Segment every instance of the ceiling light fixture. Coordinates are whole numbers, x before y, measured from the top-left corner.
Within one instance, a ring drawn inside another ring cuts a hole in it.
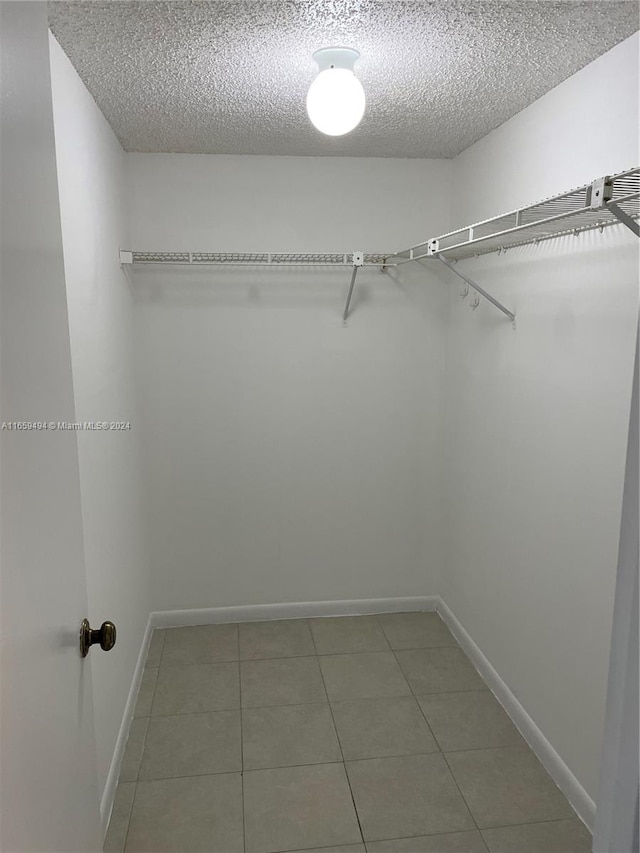
[[[350,132],[359,124],[364,114],[366,101],[365,93],[361,83],[355,76],[353,66],[361,54],[355,49],[340,47],[328,47],[314,52],[313,57],[319,67],[319,74],[311,84],[306,101],[307,111],[312,124],[322,133],[332,136],[340,136]]]

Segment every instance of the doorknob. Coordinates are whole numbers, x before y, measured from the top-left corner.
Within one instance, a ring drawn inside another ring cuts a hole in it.
[[[116,641],[116,627],[112,622],[108,621],[103,622],[100,628],[96,630],[91,629],[88,619],[83,619],[80,632],[80,646],[81,656],[85,657],[88,653],[91,645],[99,643],[102,649],[106,651],[112,649]]]

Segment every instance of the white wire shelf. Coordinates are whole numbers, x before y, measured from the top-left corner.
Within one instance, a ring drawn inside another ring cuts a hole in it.
[[[131,263],[135,266],[160,264],[202,266],[263,266],[350,267],[354,265],[353,253],[241,253],[207,252],[147,252],[133,251],[125,254],[131,257],[122,262]],[[362,266],[379,267],[387,266],[385,255],[364,253]]]
[[[534,243],[560,236],[597,228],[601,229],[619,223],[621,218],[609,206],[613,204],[633,221],[640,219],[640,167],[594,182],[534,204],[422,242],[390,257],[391,265],[441,255],[450,260],[457,260],[497,251],[511,247]],[[596,194],[601,186],[601,195]]]
[[[637,233],[640,216],[640,166],[631,170],[601,179],[534,204],[424,241],[398,253],[364,253],[357,265],[384,268],[426,258],[442,256],[449,260],[458,260],[596,228],[602,229],[623,221]],[[356,261],[353,253],[270,253],[121,251],[121,262],[135,265],[244,266],[295,266],[352,267]]]
[[[178,252],[120,251],[120,263],[137,267],[154,265],[203,266],[297,267],[352,268],[352,275],[342,320],[347,324],[357,271],[361,267],[374,267],[382,270],[427,258],[437,259],[471,287],[499,310],[515,325],[515,314],[464,273],[454,267],[454,261],[596,228],[602,229],[621,222],[640,238],[640,166],[628,171],[600,178],[591,183],[531,205],[422,242],[398,253],[280,253]],[[479,300],[475,298],[471,307],[476,307]]]

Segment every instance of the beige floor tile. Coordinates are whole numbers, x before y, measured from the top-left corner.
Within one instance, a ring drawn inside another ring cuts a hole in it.
[[[243,819],[241,774],[225,774],[138,782],[126,845],[126,853],[208,853],[243,853]]]
[[[305,658],[286,658],[267,660],[244,661],[240,664],[243,707],[277,706],[319,702],[326,702],[327,699],[317,657],[307,657]]]
[[[361,616],[359,617],[339,617],[310,619],[310,626],[318,655],[367,652],[389,650],[389,645],[381,628],[375,616]]]
[[[367,853],[487,853],[487,849],[478,830],[456,833],[451,833],[409,838],[372,842],[367,842]]]
[[[325,703],[263,708],[244,709],[242,714],[243,757],[245,770],[271,768],[298,765],[328,763],[342,761],[342,756],[329,706]]]
[[[365,841],[378,840],[469,830],[474,828],[474,823],[442,755],[420,755],[347,762],[346,766]]]
[[[165,638],[165,629],[160,629],[156,628],[152,632],[146,663],[146,667],[159,667]]]
[[[246,853],[267,853],[357,843],[362,841],[343,764],[323,764],[310,766],[250,771],[244,773]]]
[[[129,782],[137,780],[149,721],[149,717],[137,717],[132,720],[121,767],[119,781],[122,782]]]
[[[240,704],[238,663],[224,663],[175,667],[160,667],[152,708],[151,715],[168,715],[184,713],[199,713],[214,710],[222,710],[238,708]]]
[[[452,693],[432,694],[418,697],[418,701],[442,750],[448,751],[508,746],[524,746],[525,742],[505,711],[492,694],[486,690],[477,692],[471,691]]]
[[[381,698],[332,703],[333,714],[345,760],[437,752],[438,747],[414,698],[410,697]]]
[[[230,710],[196,714],[183,714],[175,716],[157,716],[150,719],[140,772],[140,779],[154,779],[242,771],[240,710]]]
[[[436,613],[400,613],[358,617],[340,617],[156,629],[152,635],[104,848],[105,853],[187,850],[191,853],[244,853],[242,758],[244,753],[246,853],[365,853],[357,818],[371,853],[590,853],[591,837]]]
[[[396,652],[397,659],[414,692],[418,694],[480,690],[485,688],[484,683],[462,650],[458,648],[421,649]]]
[[[238,642],[238,626],[234,624],[196,626],[167,629],[161,663],[161,666],[199,664],[239,660]]]
[[[446,647],[459,645],[439,615],[434,612],[415,612],[407,613],[382,614],[377,617],[393,649],[412,649],[430,647]]]
[[[319,658],[328,694],[331,701],[344,701],[354,699],[411,695],[410,689],[392,652],[374,652],[368,653],[325,656]]]
[[[315,655],[315,649],[307,619],[293,620],[270,621],[240,624],[240,660],[249,660],[288,657],[297,657]]]
[[[491,853],[591,853],[592,841],[590,833],[578,819],[572,819],[493,829],[483,830],[483,836]]]
[[[523,746],[448,753],[446,757],[452,772],[479,827],[483,828],[567,818],[574,814],[566,799],[529,748]]]
[[[158,668],[147,667],[143,671],[141,682],[134,712],[134,717],[147,716],[151,713],[151,710],[158,673]]]
[[[104,853],[122,853],[125,843],[136,786],[135,782],[120,782],[117,787],[108,829],[103,849]]]

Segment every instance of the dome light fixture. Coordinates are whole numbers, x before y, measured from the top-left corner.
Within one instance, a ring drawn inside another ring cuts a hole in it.
[[[360,54],[356,49],[341,47],[330,47],[315,51],[313,57],[319,67],[319,73],[309,88],[306,103],[308,115],[313,125],[322,133],[332,136],[342,136],[353,130],[360,122],[364,114],[366,102],[364,89],[354,73],[353,68]]]

